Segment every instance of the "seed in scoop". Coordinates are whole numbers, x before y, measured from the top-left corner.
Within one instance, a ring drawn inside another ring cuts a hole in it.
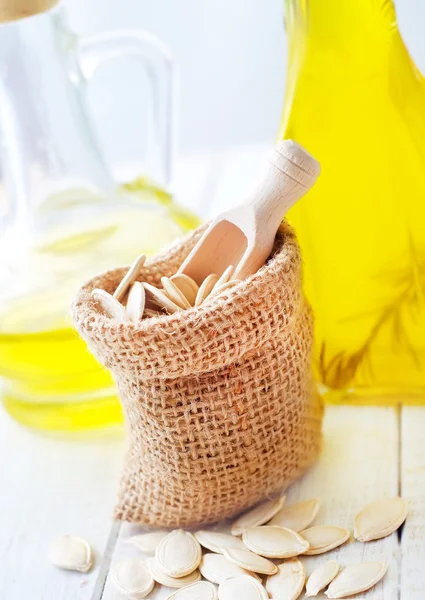
[[[247,549],[242,550],[237,548],[232,548],[228,549],[223,549],[223,554],[227,559],[243,569],[256,573],[271,575],[277,572],[277,566],[267,559],[254,553]]]
[[[179,578],[190,574],[199,566],[202,556],[202,552],[200,544],[192,534],[181,529],[170,532],[165,538],[161,540],[155,552],[155,557],[158,564],[163,571],[171,577]]]
[[[148,295],[147,297],[151,299],[160,307],[165,309],[168,313],[172,314],[178,311],[182,310],[181,307],[174,303],[163,291],[148,283],[144,282],[143,286]]]
[[[268,593],[272,600],[296,600],[300,595],[304,587],[306,576],[303,564],[298,559],[294,558],[284,562],[278,566],[278,572],[268,577],[265,586]]]
[[[189,302],[191,306],[195,305],[196,298],[199,288],[195,281],[186,274],[177,274],[170,277],[170,279],[180,290],[184,295]]]
[[[345,598],[367,590],[377,584],[385,575],[387,568],[386,563],[379,561],[374,562],[366,562],[360,563],[346,567],[332,582],[325,594],[331,599]]]
[[[130,598],[144,598],[151,592],[154,586],[154,581],[148,568],[144,560],[136,558],[132,558],[120,562],[114,565],[111,571],[111,581],[119,592]]]
[[[79,537],[70,535],[63,535],[53,541],[49,550],[49,557],[52,564],[57,567],[68,570],[78,571],[86,573],[92,568],[94,558],[92,548],[85,540]]]
[[[167,532],[157,531],[133,536],[126,541],[133,544],[142,552],[148,554],[154,554],[156,549],[160,542],[167,534]]]
[[[345,543],[350,537],[350,531],[340,527],[324,525],[326,526],[316,526],[302,531],[301,534],[310,544],[310,548],[303,553],[306,555],[315,555],[327,552]]]
[[[252,552],[268,558],[290,558],[307,552],[310,547],[309,542],[296,532],[289,529],[276,526],[264,526],[251,528],[245,531],[242,538],[244,543]]]
[[[145,304],[145,290],[142,283],[135,281],[132,286],[131,286],[127,301],[126,308],[126,312],[128,317],[130,321],[137,322],[142,318],[144,310]]]
[[[190,303],[185,296],[181,291],[176,284],[167,277],[162,277],[161,282],[166,293],[172,301],[183,309],[192,308]]]
[[[165,586],[173,588],[182,588],[201,579],[201,574],[197,569],[188,575],[180,578],[176,578],[168,576],[162,569],[154,557],[149,557],[146,562],[153,579],[158,583]]]
[[[209,274],[202,283],[197,294],[195,302],[195,306],[200,306],[212,291],[219,278],[217,274]]]
[[[390,498],[377,500],[371,503],[361,510],[355,518],[354,525],[354,537],[360,541],[365,542],[382,538],[391,534],[397,530],[403,523],[407,516],[408,510],[406,501],[400,497]]]
[[[123,305],[111,295],[104,290],[100,289],[94,289],[91,294],[94,300],[100,304],[103,310],[109,318],[115,319],[119,321],[128,321],[128,317],[125,309]]]
[[[226,557],[220,554],[207,553],[203,555],[199,568],[201,573],[204,578],[213,583],[219,584],[227,579],[241,575],[247,575],[258,579],[258,576],[251,572],[247,571],[228,560]]]
[[[233,524],[231,531],[232,535],[236,536],[240,536],[248,529],[262,525],[270,520],[282,507],[286,497],[284,495],[276,499],[264,501],[253,509],[239,517]]]
[[[309,527],[315,518],[320,507],[320,500],[316,499],[312,499],[289,506],[284,506],[272,519],[267,525],[275,525],[290,529],[294,531],[299,532]]]
[[[146,259],[146,255],[140,255],[134,262],[131,266],[113,294],[114,298],[121,302],[125,295],[128,289],[134,282],[139,274],[141,269],[145,263]]]
[[[167,600],[217,600],[217,588],[212,583],[205,581],[200,581],[189,585],[179,590],[168,596]]]
[[[231,265],[231,266],[227,267],[217,281],[213,289],[213,291],[217,288],[229,282],[234,272],[235,268]]]
[[[247,548],[240,539],[231,535],[214,531],[204,530],[200,530],[195,533],[194,536],[203,547],[213,552],[222,554],[223,548],[238,548],[243,550]]]
[[[260,582],[246,575],[242,575],[226,580],[220,584],[218,591],[218,596],[219,600],[234,600],[238,599],[243,600],[269,600],[269,598],[266,590]]]
[[[330,584],[338,574],[340,568],[338,562],[331,559],[314,570],[308,578],[306,585],[306,597],[313,597],[318,595],[320,591]]]

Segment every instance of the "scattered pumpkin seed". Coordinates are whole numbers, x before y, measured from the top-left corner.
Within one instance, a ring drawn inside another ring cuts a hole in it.
[[[310,547],[309,541],[296,532],[289,529],[276,526],[265,526],[261,527],[254,527],[245,531],[242,537],[244,543],[252,552],[268,558],[291,558],[307,552]]]
[[[376,500],[369,504],[360,511],[355,518],[354,523],[354,537],[360,541],[365,542],[382,538],[392,534],[402,525],[406,518],[408,513],[407,504],[405,500],[399,497]]]
[[[181,529],[178,529],[171,532],[161,540],[156,549],[155,554],[156,561],[160,567],[168,576],[178,578],[188,575],[197,569],[201,561],[202,556],[202,552],[200,544],[192,534]]]
[[[192,583],[199,581],[201,577],[199,570],[196,570],[191,573],[190,574],[180,578],[171,577],[166,574],[162,569],[154,557],[149,557],[146,562],[153,579],[158,583],[165,586],[173,588],[182,588]]]
[[[233,524],[231,531],[232,535],[239,536],[243,534],[247,529],[260,526],[269,521],[282,507],[286,497],[283,495],[278,498],[273,500],[267,500],[263,502],[237,519]]]
[[[345,543],[350,537],[350,531],[340,527],[322,525],[309,528],[302,531],[301,534],[309,543],[311,547],[303,554],[310,555],[315,555],[327,552]]]
[[[199,568],[199,569],[203,577],[212,583],[219,584],[227,579],[241,575],[246,575],[258,578],[255,574],[244,569],[236,565],[221,554],[207,553],[203,555]]]
[[[220,584],[218,591],[218,596],[219,600],[234,600],[238,599],[247,600],[269,600],[267,592],[261,583],[251,577],[245,575],[241,575],[227,580]]]
[[[320,591],[330,584],[338,574],[340,567],[337,561],[330,560],[315,569],[307,579],[305,597],[312,597],[318,595]]]
[[[156,532],[151,532],[143,534],[136,535],[128,538],[128,542],[133,544],[142,552],[148,554],[154,554],[156,549],[160,542],[167,534],[167,532],[158,531]]]
[[[231,535],[214,531],[204,530],[195,532],[194,536],[203,547],[213,552],[222,554],[223,548],[233,548],[246,549],[246,547],[240,539]]]
[[[232,548],[228,549],[223,549],[223,555],[230,561],[242,568],[251,572],[269,575],[273,574],[277,572],[277,566],[267,559],[247,549],[242,550],[237,548]]]
[[[374,562],[364,562],[349,566],[342,570],[340,574],[334,579],[325,593],[329,599],[334,599],[345,598],[369,589],[378,583],[385,575],[387,568],[386,563],[379,561]]]
[[[144,560],[137,558],[132,558],[116,563],[111,570],[111,581],[120,593],[130,598],[137,599],[145,598],[152,590],[154,586],[154,581],[148,568]]]
[[[217,600],[218,595],[216,586],[209,582],[205,581],[200,581],[189,585],[175,592],[168,596],[167,600]]]
[[[70,535],[63,535],[52,541],[49,551],[49,556],[51,563],[55,566],[63,569],[77,571],[87,573],[93,566],[94,557],[92,549],[88,542],[79,537]]]
[[[148,283],[144,282],[143,281],[143,285],[147,293],[147,297],[155,302],[160,308],[164,308],[168,313],[172,314],[178,311],[182,310],[180,306],[173,302],[163,291]]]
[[[272,519],[267,525],[275,525],[287,528],[297,532],[299,532],[309,527],[315,518],[320,507],[320,500],[316,499],[312,499],[288,506],[284,506]]]
[[[268,577],[265,586],[271,600],[297,600],[303,590],[306,578],[306,573],[303,565],[296,557],[279,564],[277,573]]]

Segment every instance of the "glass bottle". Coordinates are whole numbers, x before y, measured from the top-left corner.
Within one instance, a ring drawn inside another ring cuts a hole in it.
[[[296,139],[322,163],[322,174],[316,186],[303,201],[294,207],[289,216],[297,231],[304,257],[306,291],[313,305],[316,319],[315,371],[328,400],[363,403],[425,402],[425,81],[409,54],[398,29],[394,5],[391,0],[285,0],[285,19],[288,41],[288,65],[286,95],[279,137]]]
[[[197,223],[196,219],[174,205],[167,190],[171,165],[171,140],[172,58],[161,42],[148,33],[138,31],[112,32],[91,38],[79,39],[68,30],[60,10],[55,10],[0,26],[0,370],[3,403],[10,414],[27,425],[54,430],[74,430],[115,425],[122,419],[110,374],[98,365],[72,327],[68,312],[73,296],[80,285],[94,274],[114,266],[130,264],[139,253],[151,254]],[[150,135],[147,155],[156,175],[155,184],[143,177],[125,186],[118,186],[111,177],[87,114],[84,98],[85,85],[97,67],[107,59],[134,56],[148,72],[152,85],[152,110],[148,116]]]

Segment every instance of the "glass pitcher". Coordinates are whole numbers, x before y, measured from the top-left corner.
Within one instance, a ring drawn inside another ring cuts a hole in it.
[[[299,237],[304,257],[306,290],[314,308],[316,320],[315,372],[329,400],[364,403],[425,402],[425,81],[409,55],[398,28],[392,0],[286,0],[285,9],[289,51],[286,96],[280,132],[280,138],[293,138],[305,146],[322,163],[322,174],[317,184],[304,200],[292,209],[290,217]]]
[[[83,281],[109,267],[130,264],[139,253],[151,254],[196,223],[196,219],[174,206],[167,191],[171,166],[171,113],[173,66],[168,50],[152,35],[139,31],[113,32],[91,38],[78,38],[66,28],[63,13],[56,8],[49,12],[0,26],[0,373],[4,406],[15,418],[28,425],[48,429],[70,430],[109,426],[120,421],[121,415],[111,376],[97,364],[72,328],[68,313],[72,298]],[[113,181],[98,145],[86,111],[84,93],[87,80],[102,62],[124,56],[136,57],[147,72],[153,90],[145,144],[150,170],[155,172],[155,183],[143,177],[127,185],[119,186]]]

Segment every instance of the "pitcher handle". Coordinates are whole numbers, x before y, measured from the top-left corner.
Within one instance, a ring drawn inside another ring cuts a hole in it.
[[[123,57],[138,57],[146,68],[151,82],[152,96],[152,116],[154,132],[154,142],[148,151],[154,152],[155,159],[154,163],[160,166],[160,181],[155,181],[168,190],[172,177],[172,169],[174,126],[174,80],[175,76],[174,61],[169,49],[160,39],[147,31],[127,29],[80,37],[78,41],[78,48],[80,67],[84,76],[87,80],[91,79],[98,67],[110,60]]]

